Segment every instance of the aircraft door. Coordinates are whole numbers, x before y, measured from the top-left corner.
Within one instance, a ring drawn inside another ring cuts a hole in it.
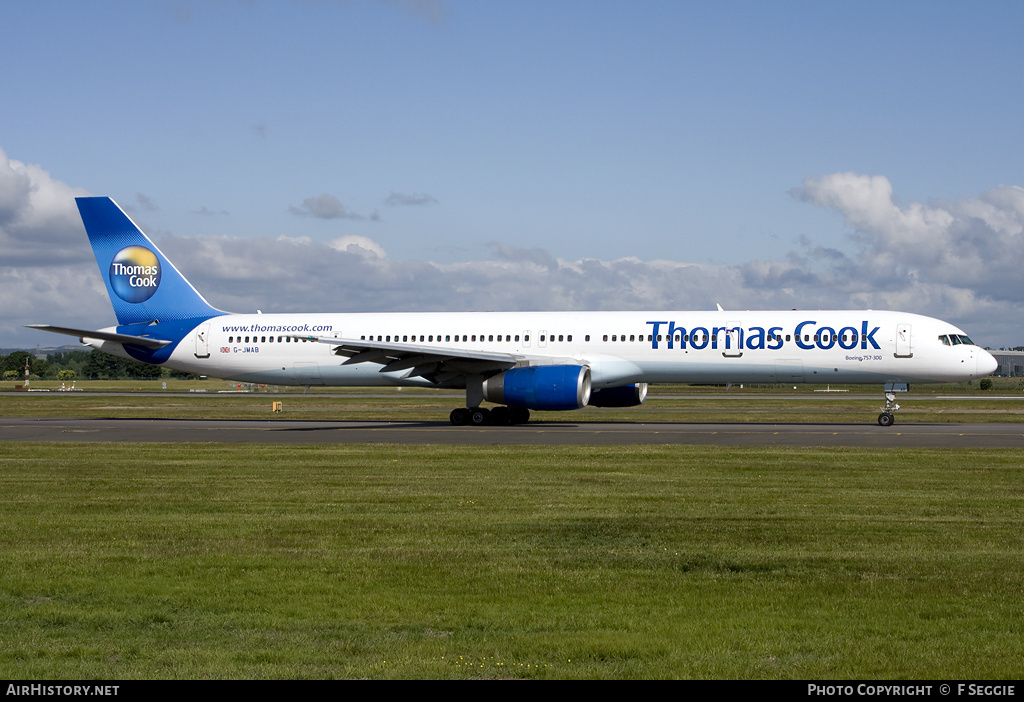
[[[209,345],[209,336],[210,324],[202,324],[197,330],[195,340],[195,350],[194,354],[196,358],[210,358]]]
[[[911,324],[898,324],[896,334],[896,344],[895,357],[900,358],[909,358],[913,357],[913,352],[911,330]]]
[[[742,346],[743,342],[742,337],[742,325],[738,322],[729,322],[722,331],[719,341],[723,356],[730,357],[739,357],[743,355]]]

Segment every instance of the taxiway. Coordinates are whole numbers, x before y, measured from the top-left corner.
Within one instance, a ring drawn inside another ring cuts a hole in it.
[[[0,441],[185,442],[290,444],[336,444],[369,443],[455,445],[617,445],[660,444],[731,446],[809,446],[891,448],[1024,448],[1024,423],[899,424],[885,428],[866,423],[836,424],[787,423],[641,423],[540,422],[508,427],[453,427],[447,422],[401,421],[324,421],[273,419],[269,420],[108,418],[0,418]]]

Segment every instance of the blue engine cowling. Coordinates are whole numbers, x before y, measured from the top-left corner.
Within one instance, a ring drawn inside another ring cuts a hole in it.
[[[581,366],[561,365],[557,366],[535,366],[511,369],[484,381],[483,386],[484,398],[488,401],[513,407],[541,410],[573,410],[586,406],[591,396],[590,368]]]
[[[630,407],[642,404],[646,398],[647,390],[647,383],[639,383],[630,385],[596,390],[592,392],[588,405],[598,407]]]

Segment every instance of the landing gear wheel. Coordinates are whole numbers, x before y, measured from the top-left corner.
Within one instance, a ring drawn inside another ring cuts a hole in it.
[[[467,424],[469,421],[469,410],[465,408],[455,408],[450,414],[450,421],[453,426],[461,426]]]
[[[490,423],[490,411],[484,408],[473,408],[468,410],[470,422],[475,426],[483,426]]]
[[[894,415],[888,412],[882,412],[878,418],[878,425],[885,427],[892,426],[894,422]]]
[[[511,424],[524,424],[528,423],[530,417],[530,413],[528,409],[519,407],[513,407],[515,408],[510,408]]]
[[[490,421],[492,425],[506,426],[512,424],[512,416],[508,407],[500,406],[491,410],[490,415]]]

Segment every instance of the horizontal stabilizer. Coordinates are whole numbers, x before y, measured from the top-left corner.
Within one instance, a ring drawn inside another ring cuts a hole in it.
[[[40,330],[83,338],[95,339],[149,348],[157,349],[174,343],[168,340],[162,340],[125,334],[109,332],[76,329],[49,325],[26,325],[27,327]]]

